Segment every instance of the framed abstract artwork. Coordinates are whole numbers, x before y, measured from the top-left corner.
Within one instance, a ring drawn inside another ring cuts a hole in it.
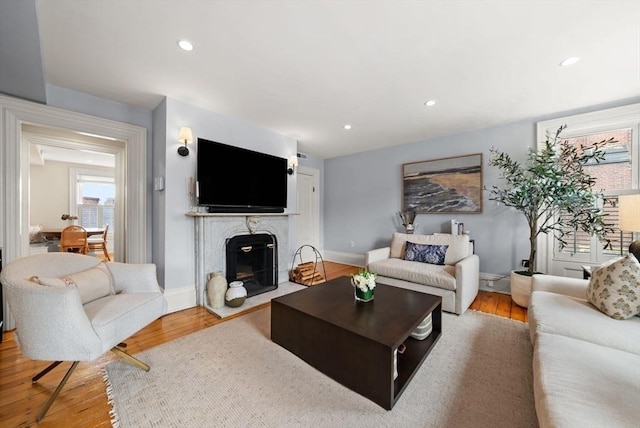
[[[468,155],[407,163],[403,164],[402,171],[403,195],[402,211],[414,211],[418,213],[482,213],[482,153]]]

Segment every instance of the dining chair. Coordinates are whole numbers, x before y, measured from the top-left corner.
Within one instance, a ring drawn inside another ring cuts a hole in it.
[[[84,254],[88,254],[87,235],[87,231],[81,226],[74,225],[66,227],[62,230],[59,247],[61,252],[74,252]]]
[[[102,251],[107,261],[111,261],[107,248],[107,236],[109,228],[109,224],[106,224],[103,234],[101,235],[89,237],[87,239],[88,250],[91,251],[96,251],[94,250]]]

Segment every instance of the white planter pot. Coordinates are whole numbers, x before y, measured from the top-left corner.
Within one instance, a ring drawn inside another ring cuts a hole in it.
[[[531,276],[521,275],[514,271],[511,271],[510,279],[511,295],[513,301],[520,306],[528,308],[531,294],[532,278]]]

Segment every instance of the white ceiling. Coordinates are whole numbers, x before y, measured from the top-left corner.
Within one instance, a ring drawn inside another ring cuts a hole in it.
[[[101,153],[93,151],[81,149],[72,149],[57,147],[48,145],[30,144],[30,164],[44,165],[48,161],[53,161],[80,164],[87,166],[95,166],[115,168],[115,155],[106,153]]]
[[[114,168],[116,159],[114,152],[123,142],[117,142],[111,139],[107,139],[82,133],[78,133],[48,128],[26,124],[22,124],[22,137],[29,143],[30,151],[30,165],[44,165],[49,161],[53,161],[79,164],[90,166]]]
[[[640,96],[640,1],[327,1],[83,0],[39,0],[37,6],[46,83],[149,109],[156,107],[164,95],[294,137],[299,141],[299,151],[326,158],[431,138],[633,97]],[[176,42],[185,37],[196,46],[190,54],[177,48]],[[576,55],[582,59],[572,67],[559,67],[560,60]],[[437,98],[435,107],[424,107],[424,101]],[[342,129],[346,123],[353,125],[350,131]]]

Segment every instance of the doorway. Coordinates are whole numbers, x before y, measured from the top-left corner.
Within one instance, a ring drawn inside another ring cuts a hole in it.
[[[87,136],[80,134],[25,124],[22,127],[22,143],[29,145],[29,171],[25,197],[28,201],[29,235],[29,254],[39,254],[57,250],[57,242],[47,239],[41,231],[56,231],[72,224],[80,225],[86,228],[101,229],[110,228],[106,241],[111,260],[121,260],[122,250],[121,245],[122,237],[116,234],[121,230],[116,225],[124,223],[124,210],[118,209],[125,167],[116,164],[116,160],[123,158],[122,153],[125,149],[125,142]],[[71,217],[67,221],[64,216]]]
[[[303,166],[299,166],[297,172],[297,213],[299,214],[296,219],[297,248],[303,245],[311,245],[320,251],[320,196],[319,180],[320,170]]]

